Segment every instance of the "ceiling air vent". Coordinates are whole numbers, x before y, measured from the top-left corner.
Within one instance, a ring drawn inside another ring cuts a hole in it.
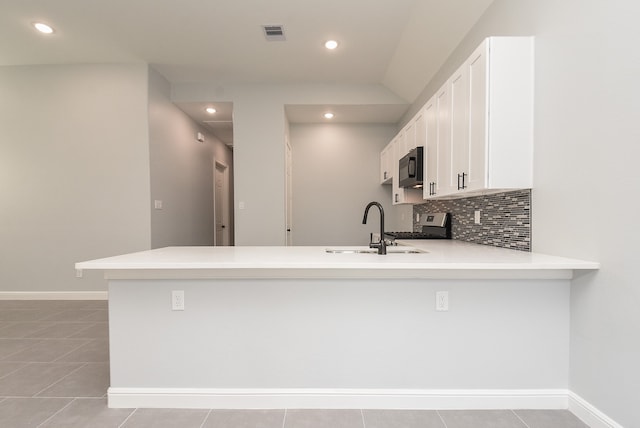
[[[282,25],[263,25],[264,34],[267,41],[285,41],[284,29]]]

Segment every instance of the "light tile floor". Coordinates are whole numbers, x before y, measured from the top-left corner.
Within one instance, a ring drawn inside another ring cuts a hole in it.
[[[107,303],[103,301],[0,301],[0,428],[40,427],[91,428],[107,427],[246,428],[545,428],[589,428],[567,410],[470,410],[466,411],[378,410],[207,410],[151,409],[108,409],[106,403],[106,394],[109,383]]]

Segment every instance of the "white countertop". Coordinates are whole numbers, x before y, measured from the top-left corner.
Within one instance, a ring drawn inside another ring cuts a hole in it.
[[[419,254],[340,254],[328,253],[325,249],[366,249],[358,246],[296,246],[178,247],[168,247],[77,263],[76,270],[104,270],[106,277],[111,279],[126,278],[330,278],[570,278],[575,270],[593,270],[599,268],[599,263],[449,240],[406,240],[398,243],[427,251]]]

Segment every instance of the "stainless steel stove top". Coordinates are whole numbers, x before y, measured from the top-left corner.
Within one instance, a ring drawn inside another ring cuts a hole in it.
[[[385,232],[385,234],[396,239],[447,239],[447,236],[438,235],[433,233],[423,232]]]

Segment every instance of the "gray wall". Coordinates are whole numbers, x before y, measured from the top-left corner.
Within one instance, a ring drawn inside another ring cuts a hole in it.
[[[87,272],[82,280],[75,278],[74,262],[147,249],[150,245],[149,195],[149,164],[147,114],[147,66],[140,65],[80,65],[0,67],[0,291],[44,291],[105,290],[105,283],[100,274]]]
[[[235,206],[235,245],[284,245],[286,237],[285,216],[285,152],[286,122],[284,108],[286,104],[309,104],[313,105],[332,104],[362,105],[375,104],[406,105],[405,101],[381,85],[293,84],[272,85],[250,84],[230,84],[220,83],[180,83],[172,85],[172,99],[176,102],[202,101],[213,100],[234,102],[234,184]],[[240,209],[239,203],[244,203],[244,209]]]
[[[637,166],[640,155],[640,130],[638,126],[640,82],[640,57],[637,44],[640,34],[637,17],[640,13],[640,3],[622,0],[565,1],[543,0],[496,0],[421,95],[412,112],[424,103],[444,80],[484,37],[498,35],[532,35],[536,37],[535,134],[534,188],[532,194],[533,251],[600,261],[602,266],[599,272],[580,276],[573,280],[571,292],[571,336],[570,389],[623,426],[640,426],[637,385],[640,385],[640,289],[637,278],[637,243],[640,238],[640,229],[635,222],[636,195],[640,186]],[[411,110],[404,118],[411,118]]]
[[[331,391],[361,395],[360,405],[384,402],[385,393],[373,398],[372,391],[390,390],[385,402],[401,406],[409,401],[402,398],[404,389],[425,394],[425,401],[434,404],[438,390],[451,390],[454,397],[466,390],[506,390],[535,390],[532,401],[538,401],[548,390],[567,388],[569,343],[568,280],[526,280],[368,279],[234,279],[217,278],[193,280],[110,280],[111,384],[122,394],[145,395],[144,388],[159,388],[168,397],[186,395],[185,388],[204,400],[215,395],[212,391],[231,390],[240,401],[250,392],[264,388],[265,395],[259,394],[260,405],[273,405],[269,398],[282,393],[282,388],[293,388],[292,396],[307,394],[311,404],[323,399],[303,388],[328,388],[327,396],[332,396]],[[179,313],[171,312],[167,297],[175,289],[184,290],[188,310]],[[450,312],[433,311],[436,290],[448,290],[454,298]],[[166,370],[177,363],[188,359],[180,370]],[[347,394],[339,403],[349,403]],[[378,425],[393,428],[399,425]]]
[[[152,246],[209,244],[213,242],[213,163],[215,157],[232,166],[232,151],[209,134],[204,144],[195,141],[196,131],[205,132],[169,101],[169,84],[146,65],[66,65],[47,66],[0,67],[0,230],[0,292],[103,291],[107,286],[99,272],[84,272],[84,278],[76,278],[75,262],[148,249]],[[160,211],[152,210],[153,199],[162,199],[165,207]]]
[[[369,232],[380,230],[378,212],[372,212],[367,225],[361,224],[365,206],[369,201],[378,201],[384,205],[387,230],[398,230],[396,219],[401,208],[391,206],[391,186],[383,186],[379,184],[380,151],[396,133],[395,125],[345,125],[335,124],[297,125],[293,124],[290,129],[293,157],[293,245],[366,245],[369,241]],[[405,213],[407,223],[403,230],[411,230],[411,210]]]
[[[213,186],[213,166],[215,157],[232,168],[231,151],[204,128],[199,126],[170,101],[170,83],[151,68],[149,75],[149,132],[151,191],[151,242],[152,248],[176,245],[213,245],[214,237]],[[153,209],[153,200],[162,200],[163,206],[162,210]],[[197,142],[196,137],[197,131],[205,134],[205,143]]]

